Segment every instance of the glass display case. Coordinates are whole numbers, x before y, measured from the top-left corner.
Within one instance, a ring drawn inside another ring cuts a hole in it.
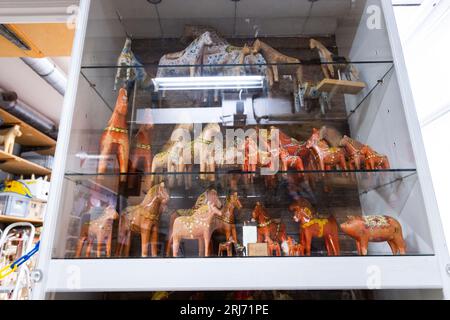
[[[371,265],[383,270],[382,288],[408,288],[414,284],[428,288],[440,286],[431,231],[408,120],[412,106],[406,105],[396,63],[397,55],[391,47],[392,13],[384,0],[289,1],[251,0],[188,1],[164,0],[156,4],[145,1],[98,1],[90,3],[73,114],[68,135],[60,194],[51,250],[51,274],[46,291],[67,291],[65,270],[74,265],[83,277],[74,290],[95,291],[147,290],[191,288],[215,289],[270,288],[366,288]],[[114,280],[108,285],[106,279],[125,266],[144,280]],[[214,273],[229,270],[237,279],[226,281],[212,280]],[[335,274],[337,279],[327,285],[321,277],[323,273]],[[262,278],[254,268],[268,270],[277,277]],[[417,281],[426,269],[433,274]],[[147,272],[157,274],[157,279],[145,276]],[[311,275],[307,281],[298,272]]]

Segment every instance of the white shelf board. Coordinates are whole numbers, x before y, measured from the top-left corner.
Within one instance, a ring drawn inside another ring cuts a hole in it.
[[[73,259],[69,260],[55,259],[51,261],[45,276],[48,277],[47,292],[97,292],[120,291],[128,292],[169,290],[238,290],[283,289],[301,290],[318,289],[368,289],[368,281],[372,283],[370,276],[380,275],[380,289],[433,289],[442,288],[442,281],[435,256],[396,256],[356,257],[319,257],[247,258],[213,258],[120,259]]]

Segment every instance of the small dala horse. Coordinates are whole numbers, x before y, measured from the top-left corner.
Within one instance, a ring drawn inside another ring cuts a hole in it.
[[[103,214],[98,218],[88,222],[84,223],[81,229],[80,236],[77,245],[75,256],[77,258],[81,256],[84,244],[87,242],[87,246],[85,254],[86,257],[90,257],[93,244],[96,240],[97,244],[97,257],[101,256],[102,245],[105,244],[106,248],[106,256],[109,257],[111,256],[111,252],[112,232],[114,220],[116,220],[119,216],[117,212],[113,206],[109,206],[104,209]]]
[[[303,247],[307,256],[311,256],[311,244],[312,238],[324,238],[326,248],[329,256],[339,256],[340,252],[340,245],[339,245],[338,228],[336,220],[333,215],[328,218],[315,218],[313,214],[314,210],[311,204],[305,199],[300,199],[289,206],[289,211],[294,213],[293,220],[300,223],[300,243]]]
[[[268,237],[275,242],[283,242],[287,239],[286,234],[286,227],[282,222],[277,219],[273,219],[267,216],[267,209],[258,201],[252,213],[252,220],[258,222],[257,229],[257,238],[259,243],[265,242]]]
[[[158,185],[153,186],[148,192],[143,201],[139,205],[127,207],[121,215],[119,224],[118,243],[116,252],[116,256],[129,256],[132,232],[141,234],[141,253],[142,257],[148,257],[148,244],[151,243],[151,253],[153,257],[157,256],[157,248],[160,216],[166,205],[169,200],[169,195],[165,187],[163,182]]]

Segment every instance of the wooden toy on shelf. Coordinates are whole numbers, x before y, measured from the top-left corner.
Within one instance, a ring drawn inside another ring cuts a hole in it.
[[[269,130],[278,130],[279,143],[280,151],[280,158],[283,154],[282,150],[285,150],[284,154],[296,157],[300,157],[301,162],[301,166],[304,167],[310,160],[311,155],[311,151],[306,146],[306,142],[301,142],[294,138],[289,136],[281,130],[275,126],[271,126]],[[283,163],[283,159],[282,160]]]
[[[233,256],[233,241],[226,241],[228,242],[221,243],[219,244],[218,251],[218,256],[223,256],[224,251],[225,252],[227,256]]]
[[[219,124],[215,123],[209,123],[203,130],[200,136],[195,139],[194,143],[194,147],[199,155],[200,168],[200,172],[215,172],[215,142],[214,140],[216,136],[221,134],[221,130]],[[215,174],[206,174],[201,174],[199,178],[211,181],[215,180]]]
[[[315,218],[314,209],[309,201],[305,199],[298,199],[289,206],[289,211],[294,213],[293,220],[300,223],[300,228],[299,232],[301,241],[300,242],[303,247],[307,256],[311,256],[311,244],[312,238],[324,238],[326,248],[329,256],[338,256],[340,253],[340,248],[338,234],[338,228],[336,220],[333,215],[328,218]]]
[[[325,141],[320,139],[319,132],[316,128],[313,128],[312,134],[305,146],[313,151],[313,156],[319,169],[323,171],[326,170],[330,170],[338,166],[342,170],[347,170],[347,166],[344,149],[337,147],[330,147]]]
[[[107,169],[107,157],[112,154],[114,147],[117,149],[116,154],[118,159],[121,176],[119,181],[125,181],[128,170],[129,150],[128,130],[127,121],[128,98],[126,89],[121,88],[118,95],[115,108],[106,128],[105,128],[100,140],[100,158],[98,166],[98,174],[104,174]]]
[[[276,242],[283,242],[287,239],[286,234],[286,228],[284,224],[280,219],[275,219],[268,217],[267,210],[261,202],[257,202],[254,209],[252,213],[252,221],[256,221],[258,223],[257,228],[257,241],[260,243],[265,241],[265,239],[269,238]]]
[[[281,248],[279,243],[274,241],[267,236],[266,235],[265,241],[268,244],[268,248],[269,256],[281,256]]]
[[[171,236],[172,240],[172,244],[173,256],[177,258],[180,242],[183,239],[199,239],[199,256],[210,256],[210,248],[211,236],[215,229],[216,225],[214,220],[216,215],[220,216],[224,213],[211,203],[207,202],[208,203],[194,210],[193,214],[190,216],[182,216],[175,219]]]
[[[362,168],[365,162],[365,157],[361,152],[362,149],[364,145],[361,143],[345,135],[344,136],[340,142],[340,146],[344,148],[346,151],[347,156],[350,170],[355,170],[353,169],[359,170]]]
[[[237,192],[233,192],[232,194],[227,197],[223,210],[223,214],[219,216],[216,216],[216,231],[225,234],[226,241],[238,242],[235,221],[234,208],[239,210],[243,207],[239,199]]]
[[[300,243],[295,243],[294,239],[292,237],[288,236],[287,240],[288,250],[288,255],[291,256],[304,256],[304,248],[302,244]]]
[[[141,62],[139,62],[131,49],[132,42],[131,38],[127,37],[123,48],[117,62],[117,69],[114,86],[114,92],[120,84],[126,87],[128,83],[136,80],[144,82],[148,82],[149,78]]]
[[[353,80],[357,81],[359,77],[359,73],[355,67],[342,58],[338,61],[334,54],[329,51],[322,43],[314,39],[310,39],[310,49],[317,49],[321,62],[321,66],[323,74],[326,79],[340,79],[344,77],[349,81]]]
[[[258,39],[252,45],[254,54],[261,52],[268,64],[270,64],[267,69],[268,74],[269,86],[271,87],[274,82],[278,82],[279,80],[278,68],[277,64],[284,63],[282,64],[290,63],[294,64],[295,63],[300,63],[299,59],[287,56],[281,53],[264,42]]]
[[[143,172],[147,174],[151,172],[152,156],[151,139],[152,135],[153,125],[151,124],[144,124],[140,125],[139,129],[134,138],[135,144],[131,152],[130,159],[130,172],[133,173],[137,172],[139,163],[142,162],[143,164]],[[149,179],[150,177],[146,175],[145,180],[146,187],[151,187]]]
[[[164,182],[163,182],[158,185],[153,186],[147,193],[147,194],[141,203],[135,206],[127,207],[122,213],[119,222],[118,245],[117,244],[116,256],[129,256],[131,240],[131,235],[133,232],[140,233],[141,239],[141,257],[148,257],[148,245],[151,244],[151,254],[153,257],[157,256],[157,251],[160,215],[164,210],[166,205],[169,200],[169,195],[165,187]]]
[[[161,173],[168,167],[168,162],[170,150],[178,140],[174,138],[174,140],[170,139],[170,140],[166,142],[164,146],[162,147],[162,151],[158,153],[153,157],[151,167],[151,186],[155,185],[163,180]],[[186,124],[180,124],[176,125],[176,126],[172,132],[171,137],[179,137],[181,133],[184,132],[189,135],[193,128],[193,123],[188,123]],[[180,134],[177,134],[178,131]]]
[[[395,219],[389,216],[381,215],[369,215],[367,216],[347,216],[347,220],[340,225],[342,231],[354,239],[355,238],[358,254],[363,255],[367,255],[368,251],[367,250],[369,242],[388,242],[393,254],[406,254],[406,247],[402,232],[402,228],[399,222]]]
[[[196,209],[200,208],[200,207],[205,205],[209,202],[218,208],[222,208],[222,204],[219,198],[216,190],[212,188],[209,188],[201,194],[197,199],[193,207],[189,209],[178,209],[172,212],[170,216],[169,222],[169,226],[168,239],[166,246],[166,256],[170,256],[170,254],[172,247],[172,237],[174,221],[179,217],[186,216],[192,216]]]
[[[314,39],[310,39],[310,49],[316,49],[319,55],[321,63],[321,68],[325,79],[324,79],[314,88],[320,92],[328,92],[350,94],[356,94],[366,87],[364,82],[359,81],[359,73],[355,66],[347,61],[343,58],[334,56],[322,43]]]
[[[372,148],[367,145],[364,145],[361,149],[360,151],[365,160],[365,166],[366,170],[386,169],[390,169],[390,166],[388,158],[386,155],[382,155],[373,150]]]
[[[4,152],[9,154],[13,154],[13,150],[15,142],[16,137],[21,137],[22,133],[20,129],[20,126],[16,124],[17,125],[15,125],[9,129],[8,129],[4,135],[0,135],[0,144],[4,144]]]
[[[187,46],[184,50],[177,52],[165,54],[159,61],[159,66],[165,66],[163,67],[158,67],[157,77],[175,76],[189,76],[194,77],[197,73],[197,66],[201,64],[205,47],[213,44],[213,40],[211,38],[211,32],[206,31]],[[184,68],[176,67],[180,65],[189,66]]]
[[[96,257],[101,257],[102,247],[104,244],[106,248],[106,256],[110,258],[111,254],[112,232],[114,220],[116,220],[119,216],[117,212],[113,206],[109,206],[104,209],[104,211],[102,215],[94,220],[84,223],[81,230],[76,249],[75,257],[79,258],[81,256],[84,245],[87,241],[87,246],[85,254],[86,257],[90,257],[93,244],[97,243]]]

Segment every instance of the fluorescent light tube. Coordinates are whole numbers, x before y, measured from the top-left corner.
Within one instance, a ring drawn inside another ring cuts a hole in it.
[[[219,89],[260,89],[264,87],[264,76],[209,76],[207,77],[161,77],[152,79],[156,91],[177,90],[196,90]]]

